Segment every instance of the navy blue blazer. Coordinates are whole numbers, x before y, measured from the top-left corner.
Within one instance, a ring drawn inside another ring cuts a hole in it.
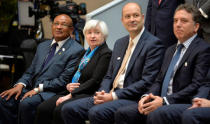
[[[208,70],[210,66],[210,45],[207,43],[202,39],[197,36],[192,42],[188,48],[179,64],[176,72],[173,79],[173,84],[172,86],[173,94],[171,95],[166,96],[166,97],[170,104],[177,103],[191,103],[192,97],[196,94],[196,90],[201,86],[202,86],[203,81],[205,78]],[[152,93],[160,96],[163,81],[169,65],[172,58],[174,54],[176,48],[176,44],[168,48],[165,54],[161,70],[156,80],[156,83],[152,85],[151,90],[150,88],[149,93]]]
[[[49,40],[39,44],[34,58],[31,65],[23,75],[17,82],[17,83],[21,82],[25,84],[26,84],[26,89],[30,90],[31,89],[35,87],[38,87],[39,84],[43,84],[44,88],[44,92],[40,93],[43,98],[43,99],[47,99],[52,96],[57,92],[59,92],[63,90],[68,82],[69,82],[70,77],[72,77],[74,73],[74,69],[76,65],[77,60],[78,60],[81,53],[84,50],[82,46],[72,39],[68,39],[65,43],[43,69],[42,70],[42,65],[50,49],[52,40]]]
[[[204,81],[203,80],[203,85],[197,90],[197,94],[193,97],[195,98],[197,97],[201,98],[205,98],[210,99],[210,68],[209,70]]]
[[[168,47],[176,43],[177,41],[176,37],[174,36],[173,29],[173,18],[176,7],[180,4],[184,2],[183,0],[162,0],[160,5],[158,4],[158,0],[149,0],[147,10],[145,24],[145,26],[148,30],[150,32],[154,35],[158,37],[163,43],[166,47]]]
[[[140,95],[142,95],[149,87],[154,81],[159,71],[162,61],[164,50],[164,48],[159,39],[154,36],[151,34],[146,30],[145,30],[139,40],[129,62],[125,76],[124,84],[124,88],[115,90],[115,92],[119,99],[129,99],[138,100]],[[123,58],[129,42],[129,36],[126,36],[122,38],[118,40],[117,40],[114,46],[110,63],[107,73],[103,80],[100,88],[99,91],[104,90],[109,93],[112,88],[113,84],[113,82],[117,74],[123,60]]]

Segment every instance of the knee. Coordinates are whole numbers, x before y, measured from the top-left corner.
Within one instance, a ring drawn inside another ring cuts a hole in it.
[[[167,111],[161,107],[152,112],[147,116],[147,120],[151,120],[155,121],[155,119],[158,119],[164,116],[167,116]]]
[[[128,113],[127,109],[126,109],[121,108],[119,109],[115,112],[115,120],[120,120],[124,118],[128,118],[127,112]]]
[[[19,103],[19,110],[24,110],[22,111],[29,109],[31,107],[29,102],[24,100],[23,101]]]
[[[64,104],[62,108],[61,109],[61,113],[62,117],[65,117],[72,113],[77,113],[77,109],[76,111],[75,107],[67,105],[68,104]]]
[[[191,119],[193,116],[192,112],[193,114],[193,110],[189,109],[185,111],[184,111],[181,117],[182,117],[182,122],[184,122],[188,120],[192,120]]]
[[[95,106],[96,107],[92,107],[88,112],[88,116],[89,120],[95,119],[101,117],[103,110],[100,110],[99,107]]]

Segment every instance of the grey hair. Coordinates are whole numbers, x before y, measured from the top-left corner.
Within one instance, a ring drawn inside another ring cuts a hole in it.
[[[92,29],[93,28],[97,28],[95,27],[99,26],[101,32],[104,36],[105,41],[108,35],[108,28],[105,22],[104,21],[96,20],[90,20],[88,21],[87,21],[85,25],[83,31],[84,36],[86,34],[84,33],[88,30]]]

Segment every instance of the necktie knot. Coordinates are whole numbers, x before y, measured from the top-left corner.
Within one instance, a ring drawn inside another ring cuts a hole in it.
[[[58,43],[53,43],[51,47],[51,49],[56,48],[58,45]]]
[[[177,51],[181,51],[184,46],[183,44],[178,44],[177,49]]]
[[[132,47],[134,44],[132,40],[129,42],[128,48],[132,48]]]

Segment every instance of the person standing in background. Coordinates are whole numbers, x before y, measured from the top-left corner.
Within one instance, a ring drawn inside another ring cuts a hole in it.
[[[183,0],[149,0],[148,6],[147,9],[145,24],[145,28],[154,35],[156,36],[162,41],[166,48],[178,42],[173,32],[173,18],[174,12],[176,8],[179,4],[183,3]]]
[[[209,43],[210,43],[210,0],[185,0],[186,3],[188,3],[192,4],[197,7],[201,14],[203,18],[202,19],[201,24],[201,28],[199,34],[202,38],[203,36],[203,39]]]

